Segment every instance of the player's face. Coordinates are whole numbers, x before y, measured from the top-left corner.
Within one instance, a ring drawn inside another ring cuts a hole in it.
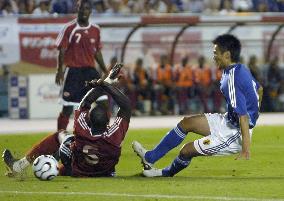
[[[226,67],[225,62],[224,52],[223,54],[217,44],[214,45],[213,54],[213,59],[215,62],[218,68],[222,69]]]
[[[78,21],[84,23],[88,22],[89,17],[91,13],[91,8],[89,3],[83,3],[83,4],[79,6],[78,15]]]

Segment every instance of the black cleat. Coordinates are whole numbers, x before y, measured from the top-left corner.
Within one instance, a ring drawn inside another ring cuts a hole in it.
[[[2,156],[3,160],[7,166],[8,171],[11,173],[16,173],[13,170],[13,165],[16,160],[17,162],[17,159],[15,159],[10,151],[11,150],[5,149],[3,152]]]
[[[109,78],[113,80],[116,78],[117,78],[118,75],[120,71],[123,66],[123,64],[121,63],[116,63],[112,68],[109,75]]]

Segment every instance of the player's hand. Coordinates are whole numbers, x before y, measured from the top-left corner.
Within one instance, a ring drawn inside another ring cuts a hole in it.
[[[117,83],[120,78],[121,77],[119,73],[120,73],[121,69],[123,66],[123,64],[121,63],[116,63],[112,68],[109,73],[108,76],[103,80],[106,82],[110,84],[112,84]]]
[[[98,82],[97,84],[98,79],[94,79],[90,81],[85,81],[85,85],[93,88],[97,86],[98,86]]]
[[[118,78],[120,71],[123,66],[123,64],[121,63],[116,63],[112,68],[109,73],[108,77],[113,80],[116,78]]]
[[[93,88],[97,86],[102,84],[103,82],[103,80],[101,79],[97,80],[99,79],[94,79],[90,81],[88,81],[90,82],[86,81],[86,86],[89,86]]]
[[[235,160],[242,160],[240,159],[249,160],[250,158],[250,151],[241,151],[237,157],[236,156]]]
[[[56,72],[55,83],[58,85],[62,85],[63,84],[64,74],[62,71],[58,71]]]

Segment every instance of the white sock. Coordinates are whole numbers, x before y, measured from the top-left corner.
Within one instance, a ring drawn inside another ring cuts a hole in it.
[[[111,80],[108,76],[104,81],[110,84],[112,84],[118,82],[118,78],[112,79]]]
[[[109,75],[104,81],[110,84],[111,84],[110,81],[111,83],[111,78],[110,80]]]
[[[18,173],[22,172],[24,169],[30,165],[30,162],[25,158],[27,157],[25,157],[21,159],[15,162],[14,161],[13,167],[13,171],[14,171]]]

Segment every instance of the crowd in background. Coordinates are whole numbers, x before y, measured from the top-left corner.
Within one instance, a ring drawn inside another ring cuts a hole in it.
[[[91,0],[93,3],[93,14],[111,15],[130,14],[153,13],[184,13],[182,12],[191,13],[217,13],[224,14],[240,12],[284,12],[284,0],[210,0]],[[77,0],[0,0],[0,15],[6,16],[9,15],[25,14],[46,15],[57,13],[58,14],[64,14],[75,13],[76,11]]]
[[[161,55],[159,63],[152,66],[146,66],[143,58],[138,58],[133,66],[126,66],[123,68],[122,77],[119,83],[119,87],[128,95],[131,101],[133,114],[137,116],[146,115],[182,115],[205,112],[224,112],[226,106],[222,95],[219,89],[220,85],[220,80],[222,73],[216,66],[209,65],[205,57],[200,56],[196,62],[192,62],[192,58],[184,57],[179,64],[174,65],[170,65],[167,55]],[[257,57],[252,55],[247,63],[247,65],[255,79],[259,81],[264,88],[264,92],[261,110],[263,112],[284,112],[284,70],[279,65],[277,56],[269,62],[265,64],[260,64]],[[5,65],[3,67],[3,74],[0,78],[0,96],[7,96],[7,87],[9,76],[9,67]],[[8,111],[0,109],[0,117],[8,115]],[[113,66],[117,61],[117,57],[113,57],[110,62],[109,66]],[[7,98],[0,98],[2,106],[7,104]],[[242,61],[241,62],[246,64],[246,62]],[[116,110],[115,105],[113,110]]]
[[[205,57],[200,56],[196,65],[190,63],[190,58],[184,57],[178,65],[170,66],[167,55],[161,55],[159,65],[152,67],[148,67],[144,66],[142,58],[138,58],[134,67],[125,68],[124,75],[120,86],[131,99],[132,105],[133,115],[168,115],[172,114],[179,115],[204,112],[225,112],[224,100],[219,89],[222,71],[215,67],[207,64]],[[267,112],[277,112],[284,111],[284,79],[283,70],[279,67],[278,58],[276,57],[262,67],[258,66],[257,57],[253,55],[250,58],[247,65],[255,78],[261,83],[264,88],[264,95],[261,110]],[[114,57],[109,65],[112,65],[118,60]]]
[[[124,74],[120,87],[128,94],[131,101],[134,115],[152,115],[185,114],[205,112],[221,112],[225,111],[224,101],[219,89],[219,82],[222,72],[215,67],[208,65],[204,57],[200,56],[196,65],[192,65],[191,58],[186,57],[182,59],[179,65],[170,66],[167,55],[161,55],[160,61],[157,66],[146,66],[147,61],[142,58],[138,58],[135,65],[125,69]],[[240,12],[284,12],[284,0],[93,0],[93,14],[111,15],[151,13],[180,13],[184,12],[197,13],[213,13],[226,14]],[[262,107],[262,111],[269,112],[284,111],[284,78],[283,71],[279,67],[278,58],[274,58],[269,62],[265,64],[258,64],[258,59],[252,55],[247,64],[253,75],[264,87],[264,93]],[[0,0],[0,16],[16,15],[21,14],[29,14],[45,16],[56,13],[61,14],[76,13],[77,0]],[[8,68],[3,68],[4,76],[0,80],[0,96],[7,96],[7,90]],[[118,59],[114,57],[111,62],[113,65]],[[2,112],[0,107],[0,117]]]

